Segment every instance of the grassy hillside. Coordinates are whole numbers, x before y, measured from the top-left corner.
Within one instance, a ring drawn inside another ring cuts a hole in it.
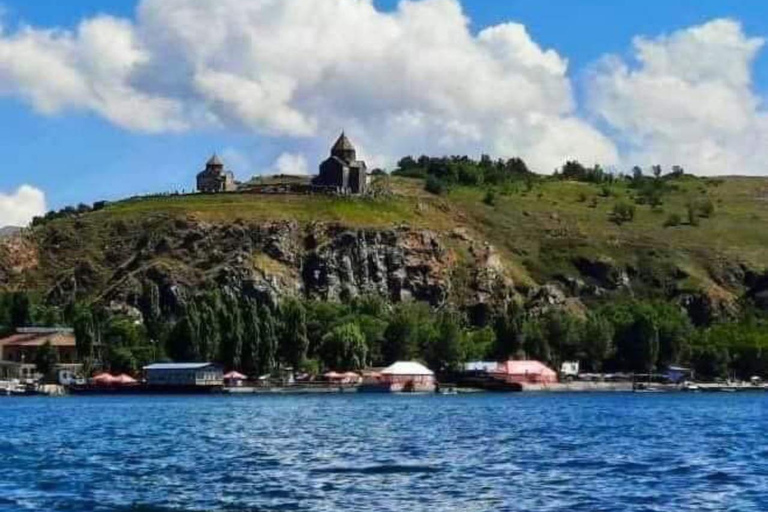
[[[580,258],[589,261],[603,261],[615,267],[649,275],[651,284],[674,278],[677,289],[705,290],[712,294],[728,296],[729,271],[742,266],[762,273],[768,261],[768,231],[763,229],[768,219],[768,180],[761,178],[698,179],[691,177],[676,178],[658,207],[636,203],[638,192],[623,180],[609,186],[542,178],[528,185],[521,183],[496,189],[491,201],[486,196],[489,189],[481,187],[455,187],[441,197],[424,191],[424,180],[392,177],[378,187],[386,192],[376,199],[338,198],[323,196],[226,194],[138,198],[112,203],[100,211],[52,220],[37,229],[37,237],[45,237],[43,245],[60,247],[68,244],[71,254],[109,265],[109,250],[130,234],[134,236],[149,232],[157,236],[173,236],[173,219],[188,219],[219,224],[292,220],[300,223],[323,222],[358,228],[382,228],[403,225],[449,233],[460,227],[477,242],[488,242],[498,249],[513,279],[520,284],[534,284],[581,273],[573,263]],[[687,204],[706,198],[714,207],[714,213],[707,218],[697,217],[698,225],[688,225]],[[635,204],[634,220],[619,224],[612,220],[613,207],[619,203]],[[52,277],[72,263],[49,258],[44,272]],[[666,225],[674,213],[683,221],[677,226]]]

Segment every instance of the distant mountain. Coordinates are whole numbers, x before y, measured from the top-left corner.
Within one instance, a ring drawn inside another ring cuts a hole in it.
[[[0,239],[9,237],[14,235],[18,233],[21,229],[20,227],[12,226],[8,226],[0,228]]]

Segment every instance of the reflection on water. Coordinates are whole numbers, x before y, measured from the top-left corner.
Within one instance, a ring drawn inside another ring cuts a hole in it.
[[[0,398],[0,510],[103,511],[267,511],[289,510],[477,511],[494,510],[581,511],[768,511],[768,451],[765,447],[768,397],[764,395],[516,395],[446,396],[128,397]]]

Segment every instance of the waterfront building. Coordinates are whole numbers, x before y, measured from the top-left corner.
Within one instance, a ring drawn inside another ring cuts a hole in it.
[[[490,376],[508,383],[525,384],[552,384],[558,382],[558,376],[556,372],[539,361],[525,360],[527,361],[515,361],[511,360],[497,364],[496,370],[489,372]]]
[[[223,369],[214,363],[207,362],[203,363],[156,363],[144,367],[147,384],[153,387],[197,387],[201,388],[212,387],[220,387],[224,385]]]
[[[25,328],[18,328],[14,334],[0,340],[0,378],[31,379],[39,377],[36,366],[34,363],[38,350],[47,343],[56,351],[58,363],[55,370],[67,370],[71,372],[77,372],[82,367],[78,363],[76,345],[76,341],[73,330],[68,328],[48,328],[29,327]]]
[[[417,362],[397,362],[392,365],[378,372],[365,373],[361,391],[367,391],[392,392],[434,392],[436,388],[436,383],[434,372]]]
[[[247,376],[243,374],[236,371],[231,371],[223,376],[224,384],[228,387],[241,387],[246,379],[247,381]]]

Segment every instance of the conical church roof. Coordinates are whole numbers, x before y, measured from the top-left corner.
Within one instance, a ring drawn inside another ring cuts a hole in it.
[[[208,161],[206,165],[209,166],[223,166],[223,164],[216,153],[214,153],[210,159]]]
[[[346,136],[343,131],[340,136],[332,148],[332,152],[343,151],[355,151],[355,148]]]

